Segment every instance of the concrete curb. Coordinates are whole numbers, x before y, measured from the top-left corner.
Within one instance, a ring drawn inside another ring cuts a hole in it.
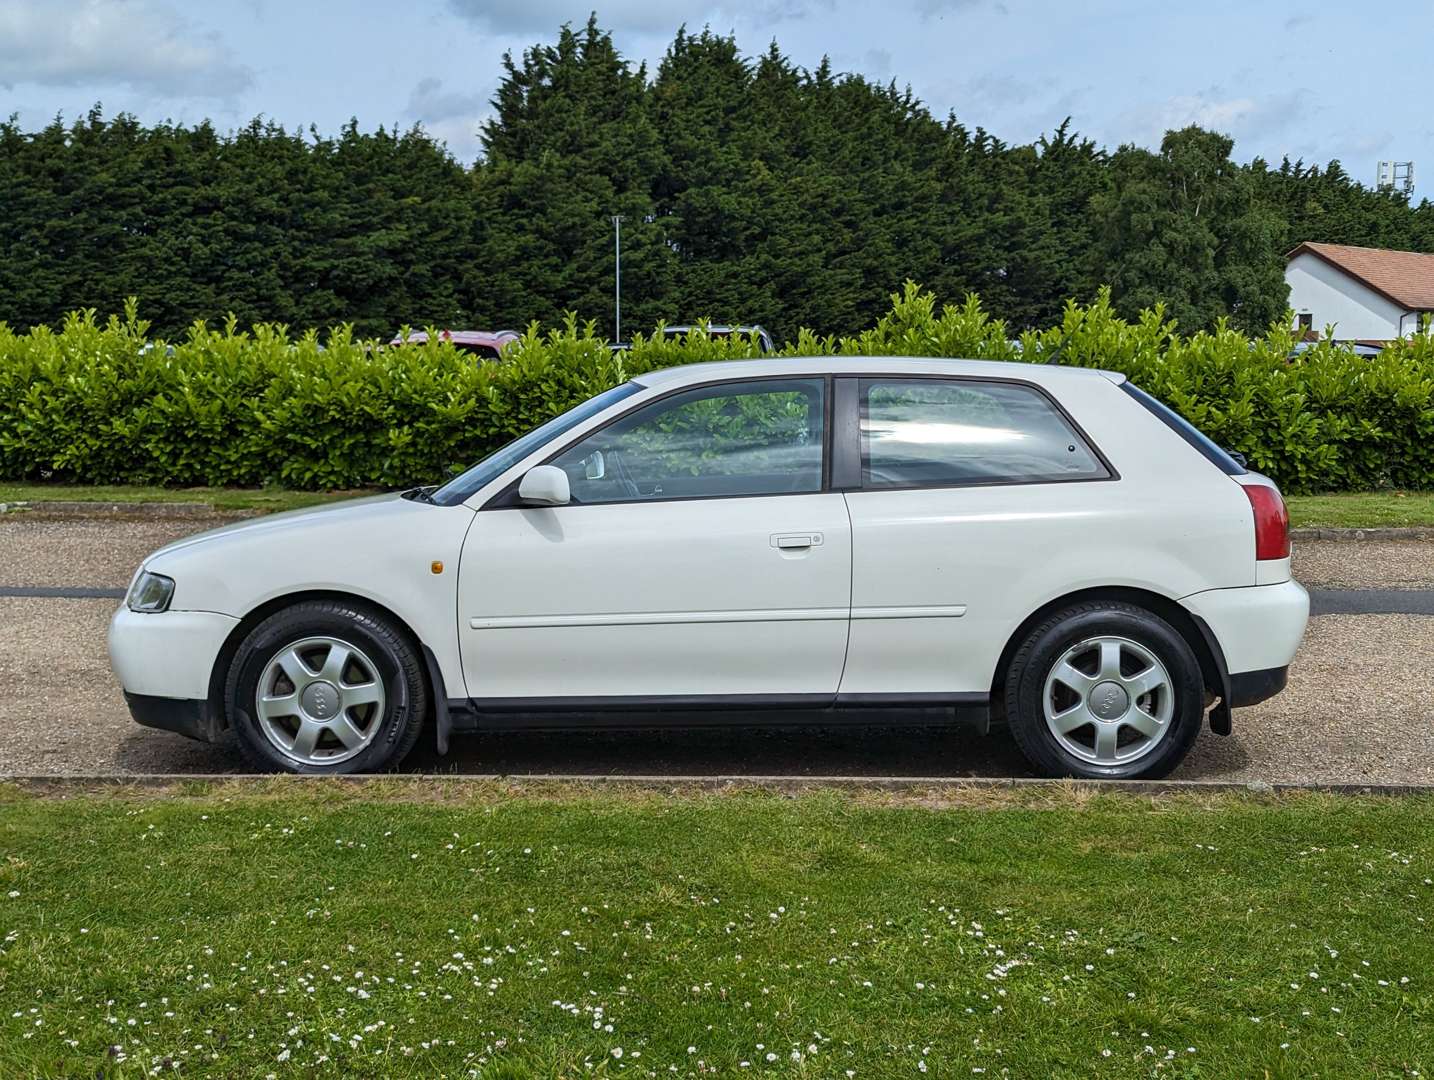
[[[0,503],[0,514],[26,512],[41,515],[73,517],[172,519],[230,517],[237,518],[256,516],[262,511],[225,509],[206,502],[153,502],[137,503],[86,501],[44,500]]]
[[[1434,540],[1434,528],[1424,527],[1334,528],[1330,527],[1292,528],[1291,539],[1296,542],[1303,541],[1427,541]]]
[[[1355,795],[1409,796],[1434,795],[1434,784],[1242,782],[1209,780],[1105,781],[1009,777],[809,776],[719,774],[714,776],[581,774],[380,774],[321,777],[239,773],[204,774],[0,775],[0,783],[38,792],[101,787],[126,788],[162,788],[174,785],[266,781],[305,787],[338,784],[361,787],[371,784],[406,784],[416,788],[444,785],[474,786],[498,784],[514,787],[553,785],[581,788],[623,787],[653,790],[737,791],[754,789],[793,793],[832,789],[904,792],[972,789],[1043,789],[1053,792],[1120,793],[1148,795],[1238,793],[1256,795],[1297,792]]]

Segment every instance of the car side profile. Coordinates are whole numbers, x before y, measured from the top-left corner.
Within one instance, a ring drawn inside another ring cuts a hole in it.
[[[750,724],[797,707],[876,724],[879,706],[942,706],[969,720],[1004,722],[1038,774],[1102,778],[1163,777],[1183,759],[1203,725],[1228,735],[1231,710],[1278,693],[1307,623],[1308,595],[1290,576],[1288,520],[1278,490],[1120,375],[1087,369],[960,360],[826,357],[720,362],[647,373],[602,393],[502,448],[447,484],[249,521],[178,541],[146,558],[109,630],[111,660],[136,721],[196,738],[233,741],[258,769],[326,774],[394,768],[429,724],[443,753],[451,733],[494,725],[659,724],[673,711]]]

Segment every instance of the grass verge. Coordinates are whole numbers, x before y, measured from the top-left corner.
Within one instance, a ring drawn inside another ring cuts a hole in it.
[[[69,501],[140,504],[154,502],[207,503],[219,509],[274,511],[290,510],[372,493],[360,491],[310,492],[276,488],[250,489],[220,488],[173,488],[117,485],[111,486],[11,483],[0,483],[0,502]]]
[[[1292,527],[1333,527],[1356,528],[1395,527],[1434,527],[1434,492],[1381,491],[1316,495],[1286,496]]]
[[[0,1073],[7,1075],[139,1075],[155,1068],[187,1075],[579,1077],[584,1076],[1194,1076],[1427,1075],[1434,1062],[1434,801],[1301,795],[1263,798],[1018,794],[918,800],[879,796],[553,792],[523,798],[498,786],[341,788],[278,783],[52,798],[0,788]]]

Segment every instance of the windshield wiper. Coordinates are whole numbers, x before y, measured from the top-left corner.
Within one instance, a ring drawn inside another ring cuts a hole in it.
[[[425,487],[420,486],[405,491],[401,493],[401,497],[413,501],[417,501],[431,504],[435,503],[432,497],[433,486]]]

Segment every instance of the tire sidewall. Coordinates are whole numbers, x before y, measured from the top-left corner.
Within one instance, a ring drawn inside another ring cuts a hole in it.
[[[1186,640],[1167,622],[1153,614],[1128,605],[1110,604],[1074,611],[1041,625],[1019,652],[1006,688],[1006,707],[1013,735],[1035,767],[1047,775],[1100,779],[1160,778],[1165,776],[1184,759],[1204,720],[1204,684],[1198,661]],[[1155,750],[1134,761],[1112,765],[1097,765],[1072,755],[1059,744],[1046,723],[1043,706],[1046,680],[1056,661],[1075,643],[1097,636],[1121,636],[1136,642],[1156,654],[1174,683],[1174,706],[1170,729]]]
[[[401,641],[367,613],[327,605],[303,605],[275,614],[258,625],[241,644],[232,663],[225,690],[225,705],[229,714],[231,731],[246,757],[266,770],[318,775],[331,775],[376,771],[395,765],[413,742],[409,732],[414,723],[415,694],[405,667]],[[301,763],[283,754],[263,732],[255,715],[256,692],[265,668],[281,650],[303,639],[320,636],[334,637],[358,647],[373,663],[385,689],[386,703],[376,738],[357,755],[330,766]]]

